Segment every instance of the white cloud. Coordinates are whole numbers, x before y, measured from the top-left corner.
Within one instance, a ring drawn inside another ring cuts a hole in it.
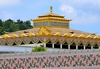
[[[6,11],[3,11],[2,17],[6,20],[9,19],[13,19],[14,17],[14,15]]]
[[[20,3],[20,0],[0,0],[0,7],[4,7],[9,6],[16,5]]]
[[[62,14],[66,16],[66,18],[70,19],[74,19],[73,20],[71,23],[78,24],[88,24],[99,23],[100,22],[99,17],[100,19],[100,14],[96,13],[98,12],[94,10],[98,8],[95,6],[100,5],[100,0],[96,0],[98,1],[96,2],[93,0],[66,0],[68,1],[62,0],[63,1],[60,0],[61,6],[60,4],[60,8],[59,8],[62,13]],[[91,5],[92,3],[95,7],[95,8]]]
[[[100,0],[59,0],[60,2],[60,3],[73,5],[81,5],[79,6],[86,4],[99,5],[100,5]]]
[[[77,14],[76,18],[75,16],[72,22],[70,23],[77,24],[90,24],[97,23],[99,19],[99,16],[98,15],[94,15],[86,13],[82,13],[82,15],[78,16]]]
[[[61,11],[65,11],[69,14],[74,12],[74,9],[70,6],[66,5],[62,5],[60,8]]]
[[[64,4],[60,6],[60,11],[62,11],[63,15],[68,15],[66,16],[70,18],[71,15],[71,19],[73,17],[76,17],[77,13],[76,15],[76,12],[73,7],[72,7],[68,5],[64,5]]]

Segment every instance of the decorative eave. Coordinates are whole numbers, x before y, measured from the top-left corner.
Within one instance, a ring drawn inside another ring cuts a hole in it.
[[[60,32],[56,32],[58,33],[54,34],[54,36],[61,36]]]
[[[35,21],[48,20],[55,20],[68,21],[72,21],[72,19],[59,18],[55,17],[47,17],[45,18],[40,18],[34,19],[30,19],[31,21]]]
[[[8,39],[12,37],[6,34],[3,36],[4,39]]]
[[[35,33],[34,35],[31,31],[29,34],[29,37],[34,37],[35,35]]]
[[[99,36],[95,35],[87,34],[89,35],[81,34],[80,35],[73,30],[68,33],[68,32],[63,33],[63,34],[60,32],[54,32],[56,33],[52,32],[53,30],[52,31],[47,28],[43,26],[36,32],[38,33],[32,34],[35,32],[31,32],[27,30],[23,31],[21,31],[23,32],[19,34],[17,33],[18,34],[14,33],[9,34],[11,33],[0,36],[0,39],[14,39],[19,38],[32,37],[45,36],[49,36],[47,37],[51,36],[54,37],[58,36],[59,37],[70,38],[74,38],[81,39],[79,38],[84,39],[88,39],[99,40],[100,38]],[[58,29],[58,31],[59,31],[59,30]]]
[[[70,37],[72,38],[76,38],[77,37],[76,33],[73,33],[73,35],[72,33]]]
[[[82,34],[77,37],[79,38],[85,38],[84,34]]]
[[[91,34],[86,37],[88,39],[92,39],[93,38]]]
[[[24,33],[23,33],[19,36],[22,38],[26,37],[28,36]]]
[[[92,38],[94,39],[100,39],[99,36],[98,37],[97,35]]]
[[[27,30],[26,31],[22,31],[22,34],[20,31],[20,34],[16,33],[11,33],[0,36],[0,43],[4,44],[13,45],[13,44],[20,45],[22,43],[29,44],[30,42],[34,43],[38,43],[40,41],[41,42],[48,43],[49,41],[52,42],[56,43],[57,41],[61,43],[65,43],[64,42],[68,43],[69,40],[72,41],[77,44],[77,41],[81,43],[82,41],[84,44],[84,41],[88,41],[92,46],[94,44],[92,43],[93,41],[96,45],[99,41],[100,43],[100,36],[88,34],[89,35],[85,34],[87,35],[83,34],[78,35],[80,34],[78,34],[79,32],[77,34],[75,30],[71,30],[68,32],[64,31],[66,32],[62,34],[62,30],[60,33],[59,30],[56,30],[59,32],[55,32],[54,34],[53,30],[55,29],[51,30],[43,26],[41,28],[37,30],[37,33],[33,34],[35,32],[31,32]],[[85,43],[84,45],[88,44],[89,43]]]
[[[64,33],[66,34],[62,35],[62,37],[68,37],[68,33]]]
[[[14,35],[13,33],[12,38],[18,38],[19,36],[15,34]]]

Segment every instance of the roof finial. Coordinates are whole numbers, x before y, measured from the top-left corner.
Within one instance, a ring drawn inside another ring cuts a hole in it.
[[[50,6],[50,13],[52,13],[52,6]]]

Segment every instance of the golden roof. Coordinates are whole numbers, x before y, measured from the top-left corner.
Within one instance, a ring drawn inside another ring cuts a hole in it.
[[[39,18],[48,17],[53,17],[64,18],[64,16],[56,15],[58,14],[48,13],[50,14],[41,15],[43,16],[38,16]]]
[[[44,36],[48,36],[48,37],[50,36],[57,37],[55,36],[60,37],[72,38],[76,39],[74,38],[87,39],[94,39],[95,40],[100,39],[100,36],[97,36],[95,32],[94,34],[81,31],[70,29],[63,28],[57,27],[48,27],[50,26],[46,27],[42,26],[41,28],[36,28],[24,30],[10,33],[8,33],[4,35],[0,36],[0,39],[10,39],[15,38],[13,39],[17,38],[32,37]],[[71,21],[71,19],[65,19],[64,16],[62,16],[55,14],[52,13],[52,7],[50,7],[50,12],[51,13],[40,16],[37,16],[40,18],[35,19],[31,19],[32,21],[45,20],[60,20]]]
[[[65,19],[64,16],[63,16],[56,14],[52,13],[52,7],[50,7],[50,13],[48,14],[42,15],[37,17],[39,18],[35,19],[30,19],[33,21],[46,20],[61,20],[68,21],[72,21],[72,19]]]
[[[55,17],[41,17],[43,18],[31,19],[33,21],[46,20],[59,20],[68,21],[72,21],[72,19],[68,19]]]
[[[19,38],[29,37],[33,37],[37,36],[35,37],[40,36],[56,36],[63,37],[74,38],[78,37],[76,38],[81,38],[85,39],[83,38],[89,39],[93,39],[91,38],[95,39],[99,39],[100,37],[100,36],[94,35],[93,35],[90,33],[85,32],[71,29],[62,28],[58,28],[52,27],[53,28],[49,27],[45,27],[43,26],[40,28],[29,29],[25,30],[29,32],[25,33],[24,30],[15,32],[14,32],[0,36],[0,39],[6,39]],[[72,33],[70,32],[75,31]]]
[[[46,17],[55,17],[64,18],[64,16],[62,16],[55,14],[52,13],[53,9],[52,11],[52,6],[50,6],[50,12],[51,13],[40,16],[37,17],[41,18]]]

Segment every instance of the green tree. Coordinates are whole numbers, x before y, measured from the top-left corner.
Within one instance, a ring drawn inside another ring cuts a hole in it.
[[[16,23],[17,24],[23,24],[23,21],[22,20],[18,19]]]
[[[28,29],[32,28],[31,22],[28,20],[23,23],[26,28]]]
[[[13,23],[11,19],[10,21],[9,19],[5,21],[3,26],[4,26],[5,29],[4,30],[8,32],[10,32],[9,29],[11,24]]]
[[[32,52],[46,52],[48,50],[42,46],[39,47],[35,46],[32,50]]]
[[[0,35],[3,35],[4,33],[4,28],[2,27],[0,27]]]
[[[23,21],[19,19],[16,21],[16,22],[10,19],[3,21],[0,19],[0,35],[3,35],[5,30],[5,32],[14,32],[20,30],[31,29],[32,27],[31,22],[29,20],[25,21]]]
[[[15,25],[17,24],[12,23],[9,28],[9,32],[10,32],[18,31],[19,29],[18,30],[18,26]]]
[[[0,21],[0,27],[3,27],[3,24],[1,18]]]

